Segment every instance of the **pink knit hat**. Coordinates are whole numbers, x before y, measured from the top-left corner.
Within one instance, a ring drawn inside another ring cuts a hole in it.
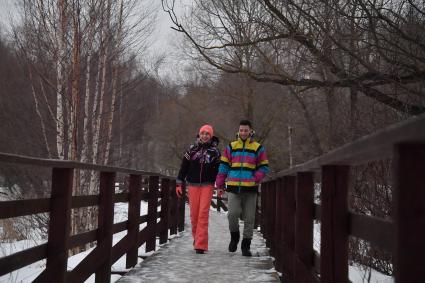
[[[208,125],[204,125],[200,128],[199,133],[204,132],[208,132],[212,138],[213,134],[213,130],[212,126],[211,126],[207,124]]]

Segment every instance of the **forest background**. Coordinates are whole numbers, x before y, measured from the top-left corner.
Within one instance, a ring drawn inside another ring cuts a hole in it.
[[[257,140],[264,144],[270,161],[271,174],[306,161],[387,126],[425,112],[425,10],[423,2],[414,0],[367,1],[362,0],[334,1],[276,1],[198,0],[194,1],[108,0],[22,0],[14,2],[13,22],[2,23],[0,29],[0,152],[127,167],[175,176],[184,151],[195,139],[200,126],[207,123],[212,124],[222,147],[235,137],[239,120],[248,119],[253,122]],[[391,216],[391,160],[384,160],[352,168],[350,207],[356,212],[385,218]],[[37,198],[49,195],[49,175],[43,171],[1,166],[0,171],[1,199]],[[385,274],[392,275],[391,256],[371,248],[361,241],[350,239],[353,250],[350,257]],[[95,173],[80,172],[76,176],[74,194],[94,194],[97,190]],[[97,211],[74,210],[73,233],[94,229],[92,220],[78,216],[89,214],[94,218]],[[21,238],[27,235],[10,222],[9,228],[2,230],[4,238]],[[165,15],[174,32],[155,29],[155,22]],[[35,219],[40,227],[40,235],[44,234],[48,219],[41,216]],[[156,43],[154,39],[168,34],[167,49],[163,52],[164,42]]]

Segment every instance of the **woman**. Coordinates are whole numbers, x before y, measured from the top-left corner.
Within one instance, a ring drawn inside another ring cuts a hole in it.
[[[187,182],[190,209],[190,213],[192,228],[192,233],[194,240],[194,248],[198,254],[204,254],[208,249],[208,222],[210,205],[213,193],[214,185],[220,161],[220,152],[217,148],[219,141],[217,137],[213,136],[213,128],[209,125],[205,125],[200,128],[198,137],[195,143],[191,145],[189,149],[185,152],[177,178],[176,193],[178,197],[182,197],[182,186],[183,182]]]

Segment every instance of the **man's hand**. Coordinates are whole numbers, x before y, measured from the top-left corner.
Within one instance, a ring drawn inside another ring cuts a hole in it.
[[[179,198],[183,197],[182,196],[182,186],[181,184],[177,184],[176,187],[176,194],[178,197]]]
[[[218,188],[220,189],[217,189],[217,197],[222,198],[223,194],[224,194],[224,190],[222,188]]]

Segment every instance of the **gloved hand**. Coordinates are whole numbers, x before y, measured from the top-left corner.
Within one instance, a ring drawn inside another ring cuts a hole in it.
[[[217,190],[217,197],[222,198],[223,193],[224,195],[224,190],[220,188],[218,189]]]
[[[182,186],[181,184],[177,184],[176,187],[176,194],[178,197],[179,198],[183,197],[182,196]]]

